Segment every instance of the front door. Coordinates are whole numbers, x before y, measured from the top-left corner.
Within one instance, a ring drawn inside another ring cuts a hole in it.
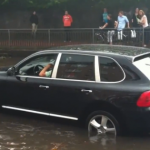
[[[17,67],[17,72],[15,76],[8,76],[6,85],[8,88],[8,90],[5,101],[3,103],[3,108],[14,109],[22,111],[28,111],[29,109],[29,112],[36,111],[47,111],[47,107],[46,102],[48,98],[51,93],[51,76],[49,77],[39,77],[39,73],[43,67],[44,68],[52,59],[57,59],[58,54],[43,54],[45,55],[40,55],[30,58],[21,64]],[[53,68],[50,69],[52,69],[51,71],[53,72]]]

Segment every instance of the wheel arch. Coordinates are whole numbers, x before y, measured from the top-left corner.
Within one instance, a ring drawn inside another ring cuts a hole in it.
[[[118,108],[112,104],[108,102],[102,101],[95,101],[93,102],[88,104],[80,114],[79,119],[80,120],[85,122],[89,115],[94,112],[97,111],[102,111],[107,112],[114,116],[119,123],[123,126],[126,127],[126,124],[125,117],[119,108]]]

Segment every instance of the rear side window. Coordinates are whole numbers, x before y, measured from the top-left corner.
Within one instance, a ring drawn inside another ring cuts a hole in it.
[[[100,75],[101,81],[106,82],[114,82],[121,81],[124,77],[123,71],[122,70],[118,64],[112,59],[103,57],[99,57],[99,63]]]
[[[58,66],[57,78],[68,79],[80,80],[95,81],[94,64],[94,56],[79,55],[73,54],[63,54],[60,61],[59,68]]]

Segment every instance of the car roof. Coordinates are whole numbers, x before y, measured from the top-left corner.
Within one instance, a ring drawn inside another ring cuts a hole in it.
[[[88,54],[101,55],[111,57],[125,57],[130,60],[133,61],[133,58],[149,53],[150,53],[150,49],[141,47],[130,46],[116,45],[98,44],[82,44],[78,45],[71,45],[63,46],[53,47],[47,50],[41,51],[37,53],[45,53],[54,51],[59,52],[68,53],[75,53]]]

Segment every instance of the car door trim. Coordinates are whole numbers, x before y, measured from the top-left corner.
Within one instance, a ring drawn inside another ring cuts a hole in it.
[[[59,65],[60,60],[62,55],[62,53],[59,53],[54,66],[52,74],[52,78],[56,78],[57,72]]]
[[[112,84],[116,84],[124,81],[126,77],[126,75],[123,69],[119,63],[114,58],[106,56],[96,55],[89,55],[91,56],[96,56],[94,57],[95,59],[95,79],[96,77],[95,81],[79,80],[69,79],[55,78],[57,77],[57,73],[59,65],[60,60],[62,55],[62,53],[51,52],[47,54],[51,54],[54,53],[58,54],[56,61],[56,66],[54,66],[54,70],[55,69],[52,73],[52,78],[47,77],[43,77],[29,76],[20,75],[16,75],[16,77],[28,78],[41,79],[55,80],[66,81],[82,82],[95,83],[101,83]],[[114,61],[115,61],[122,71],[124,76],[122,80],[115,82],[107,82],[101,81],[100,75],[99,64],[99,57],[102,57],[112,59]],[[89,54],[77,54],[79,55],[87,55]],[[70,53],[72,54],[76,54],[77,53]],[[28,59],[31,58],[31,55],[29,58],[28,56]],[[24,58],[24,61],[20,61],[23,62],[26,60]],[[33,57],[36,56],[35,54],[34,56],[32,56]],[[69,53],[68,53],[66,54],[71,54]],[[36,54],[38,55],[40,54]],[[26,59],[27,61],[27,58]]]
[[[101,81],[100,78],[99,65],[99,56],[96,55],[95,58],[95,67],[94,65],[95,73],[95,78],[96,82],[100,82]]]
[[[54,117],[67,119],[74,120],[78,120],[78,118],[67,116],[61,115],[50,113],[43,112],[39,111],[32,110],[19,108],[15,107],[7,106],[2,106],[2,108],[7,109],[16,110],[20,111],[27,112],[31,113],[44,115]]]
[[[29,76],[17,75],[16,76],[16,77],[23,78],[27,78],[40,79],[54,80],[59,80],[68,81],[81,82],[86,82],[95,83],[99,83],[101,82],[92,81],[80,80],[66,79],[56,78],[42,77]]]

